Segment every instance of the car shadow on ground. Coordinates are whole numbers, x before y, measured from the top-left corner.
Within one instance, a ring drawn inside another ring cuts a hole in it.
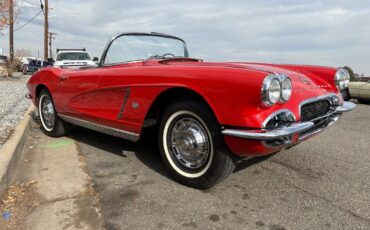
[[[144,134],[140,141],[136,143],[119,138],[94,131],[80,127],[74,127],[72,133],[68,136],[76,141],[77,141],[112,154],[122,157],[127,157],[127,152],[132,152],[143,164],[166,178],[173,179],[167,170],[160,156],[157,143],[157,136],[152,132],[148,132]],[[261,162],[271,157],[272,155],[259,157],[242,159],[237,162],[234,173],[236,173]]]
[[[122,157],[127,157],[127,152],[132,152],[144,165],[148,167],[154,171],[167,178],[172,179],[171,176],[165,167],[160,156],[159,151],[156,144],[156,137],[150,137],[151,132],[149,132],[149,135],[145,135],[139,142],[134,142],[130,141],[120,138],[105,134],[81,127],[73,126],[72,131],[68,136],[70,138],[76,141],[90,146],[101,150],[108,153],[116,155]],[[39,117],[34,110],[30,115],[36,127],[41,125]]]
[[[76,141],[93,147],[102,150],[106,153],[110,153],[122,157],[127,157],[127,154],[134,154],[137,159],[152,170],[167,178],[171,178],[171,176],[166,169],[163,163],[156,145],[156,137],[152,138],[146,136],[138,142],[133,142],[116,137],[80,127],[74,127],[70,135],[68,136]]]
[[[173,179],[166,168],[161,158],[158,147],[157,138],[155,130],[146,130],[138,142],[133,142],[120,138],[105,134],[81,127],[73,126],[72,132],[68,136],[76,141],[104,151],[121,157],[127,157],[127,152],[131,152],[146,166],[152,170],[169,179]],[[265,156],[241,159],[236,163],[235,174],[244,169],[252,166],[266,160],[275,154]],[[34,111],[30,115],[36,125],[40,125],[39,117]]]

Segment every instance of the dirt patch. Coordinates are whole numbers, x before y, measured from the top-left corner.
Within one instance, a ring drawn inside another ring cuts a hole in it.
[[[34,185],[38,182],[32,181],[26,184],[17,184],[9,187],[0,202],[0,229],[4,229],[15,230],[24,229],[23,223],[26,217],[31,210],[36,207],[40,204],[41,200],[40,196],[34,191]]]

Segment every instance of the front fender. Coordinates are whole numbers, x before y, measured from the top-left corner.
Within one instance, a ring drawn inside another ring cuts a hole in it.
[[[31,95],[33,104],[36,106],[37,104],[37,96],[38,98],[37,92],[37,88],[42,85],[43,86],[47,88],[52,95],[56,92],[57,88],[56,85],[59,79],[59,74],[62,70],[63,69],[55,68],[46,68],[36,73],[28,80],[27,85],[28,90]],[[55,106],[58,111],[58,105],[56,102]]]

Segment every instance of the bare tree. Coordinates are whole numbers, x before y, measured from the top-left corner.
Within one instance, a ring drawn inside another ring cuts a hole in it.
[[[0,3],[0,35],[4,34],[3,30],[13,22],[12,26],[17,20],[17,16],[19,15],[21,6],[21,1],[23,0],[1,0]],[[11,27],[12,29],[10,36],[10,46],[9,50],[10,54],[10,61],[9,66],[5,66],[8,73],[8,76],[11,77],[14,70],[13,56],[12,52],[13,48],[13,27]]]
[[[10,1],[8,0],[0,0],[0,34],[2,34],[4,29],[9,25],[9,7]],[[14,21],[15,23],[20,12],[21,0],[13,0],[13,6],[14,10],[13,11],[14,17]]]
[[[8,11],[9,7],[8,6],[9,2],[6,0],[5,1],[1,1],[0,4],[0,33],[8,23]]]

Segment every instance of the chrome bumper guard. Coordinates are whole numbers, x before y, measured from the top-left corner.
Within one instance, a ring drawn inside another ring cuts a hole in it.
[[[315,122],[309,121],[307,122],[300,122],[292,123],[288,125],[274,129],[270,130],[261,129],[253,130],[246,130],[226,129],[222,131],[222,134],[246,139],[261,140],[270,140],[280,138],[289,137],[295,134],[303,132],[315,126]],[[339,118],[340,114],[353,110],[357,106],[353,103],[349,102],[344,102],[342,106],[337,106],[334,111],[330,112],[320,119],[326,119],[327,123],[326,127],[331,125],[336,122]],[[315,134],[322,131],[325,128],[322,128],[311,134]],[[310,135],[305,135],[302,139]]]

